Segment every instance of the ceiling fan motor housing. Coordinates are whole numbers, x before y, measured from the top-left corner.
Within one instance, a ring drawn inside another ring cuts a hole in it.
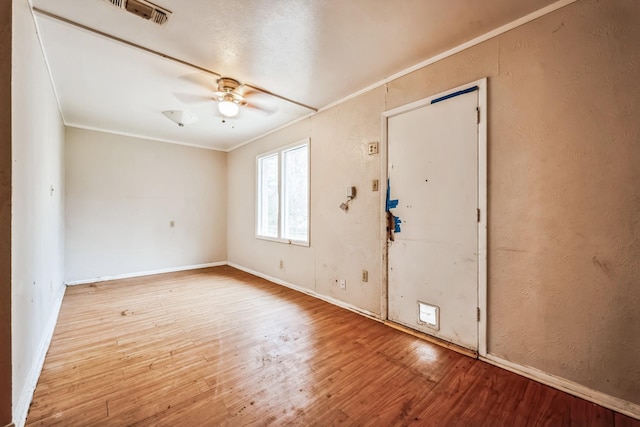
[[[225,77],[221,77],[218,81],[218,91],[223,92],[234,92],[240,85],[240,84],[237,80],[230,78]]]
[[[244,102],[244,98],[241,94],[235,91],[242,85],[236,80],[231,78],[221,77],[218,81],[218,92],[215,93],[219,101],[225,101],[232,102],[237,104],[241,104]]]

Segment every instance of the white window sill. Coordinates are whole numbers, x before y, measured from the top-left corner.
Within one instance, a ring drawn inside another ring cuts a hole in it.
[[[310,245],[308,241],[291,240],[285,239],[276,238],[272,237],[256,235],[256,239],[268,241],[290,245],[306,247],[309,247]]]

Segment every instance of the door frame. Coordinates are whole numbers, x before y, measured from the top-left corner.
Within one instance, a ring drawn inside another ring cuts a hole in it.
[[[384,191],[381,191],[381,206],[382,218],[380,230],[382,259],[381,268],[382,287],[381,304],[381,320],[388,321],[388,295],[389,291],[388,270],[388,259],[387,222],[384,215],[386,207],[386,185],[388,176],[388,119],[395,116],[432,104],[432,100],[467,89],[477,86],[478,90],[479,121],[478,128],[478,206],[480,210],[480,220],[478,224],[478,276],[478,306],[480,310],[478,325],[478,356],[487,356],[487,220],[488,216],[487,203],[487,77],[478,80],[444,91],[411,103],[386,111],[382,113],[382,134],[380,151],[381,155],[381,170],[380,183],[385,183]]]

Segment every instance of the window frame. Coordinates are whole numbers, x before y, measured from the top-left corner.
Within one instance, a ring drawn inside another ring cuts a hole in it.
[[[254,211],[255,219],[255,238],[257,239],[292,245],[310,247],[310,234],[311,216],[310,207],[311,185],[311,156],[310,137],[263,153],[256,156],[255,171],[255,207]],[[284,226],[284,220],[283,216],[285,199],[284,196],[284,183],[285,171],[283,165],[284,153],[297,149],[303,147],[307,147],[307,196],[306,200],[307,216],[307,221],[306,240],[295,240],[283,238]],[[259,234],[260,217],[260,208],[261,171],[260,160],[264,159],[272,156],[277,153],[278,175],[278,200],[277,233],[278,237],[265,236]]]

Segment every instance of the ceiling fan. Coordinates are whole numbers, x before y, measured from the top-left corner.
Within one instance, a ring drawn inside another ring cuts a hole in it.
[[[221,77],[216,80],[217,87],[213,94],[208,96],[185,94],[176,94],[182,101],[187,103],[216,101],[219,113],[222,115],[223,119],[232,118],[238,115],[241,109],[247,109],[256,110],[267,115],[273,115],[279,108],[274,104],[269,105],[268,101],[259,100],[260,97],[265,98],[267,95],[230,77]],[[204,82],[201,76],[188,75],[183,77],[198,85],[207,87],[207,90],[212,90],[209,85],[211,81]]]
[[[214,93],[216,101],[218,101],[218,109],[221,114],[226,117],[233,117],[237,115],[239,111],[239,107],[248,105],[248,104],[243,95],[237,92],[238,88],[240,87],[240,83],[235,79],[224,77],[218,78],[218,91]]]

